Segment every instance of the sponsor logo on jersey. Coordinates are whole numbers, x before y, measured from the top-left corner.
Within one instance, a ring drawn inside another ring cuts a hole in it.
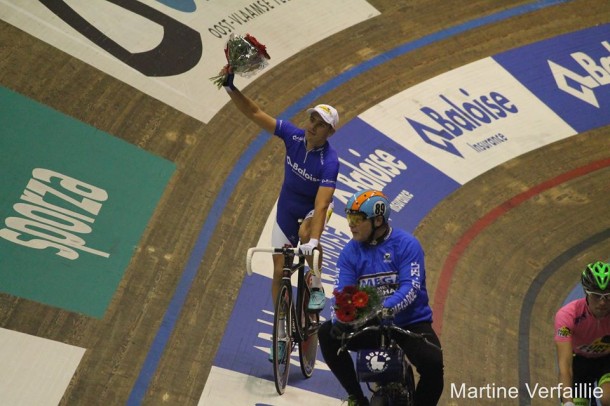
[[[610,343],[605,341],[605,336],[597,339],[593,342],[591,344],[585,345],[578,347],[580,351],[585,352],[591,354],[602,354],[610,352]]]
[[[292,170],[294,172],[299,176],[304,179],[308,181],[315,182],[320,182],[320,179],[307,172],[306,168],[303,168],[299,166],[297,162],[292,162],[292,161],[288,155],[286,158],[286,162],[287,164]]]
[[[570,337],[572,333],[571,334],[571,330],[567,327],[563,326],[564,327],[560,327],[557,331],[557,336],[567,338],[565,337]]]

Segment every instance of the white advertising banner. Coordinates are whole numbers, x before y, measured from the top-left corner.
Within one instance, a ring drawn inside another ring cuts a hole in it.
[[[2,363],[0,370],[0,405],[23,405],[54,406],[58,404],[62,398],[84,354],[86,349],[22,333],[0,328],[0,359]]]
[[[491,58],[486,58],[446,73],[405,90],[373,107],[358,117],[411,152],[415,154],[461,184],[465,183],[490,169],[524,153],[576,134],[576,131],[507,71]]]
[[[146,0],[137,2],[126,0],[19,0],[0,0],[0,18],[24,31],[203,122],[207,123],[229,99],[227,95],[217,89],[209,78],[216,75],[226,62],[223,49],[229,36],[250,34],[266,46],[271,58],[267,70],[307,47],[353,25],[379,14],[377,10],[363,0],[210,0],[206,1]],[[239,78],[237,84],[243,88],[256,77]]]

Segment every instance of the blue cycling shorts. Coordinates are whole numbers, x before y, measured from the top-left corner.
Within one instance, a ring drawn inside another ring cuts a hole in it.
[[[271,242],[273,247],[281,247],[287,244],[297,247],[299,239],[298,232],[300,227],[299,220],[305,220],[314,216],[314,206],[313,202],[302,202],[292,199],[286,199],[280,196],[277,205],[276,219],[272,231]],[[332,202],[327,213],[326,221],[327,223],[333,208]]]

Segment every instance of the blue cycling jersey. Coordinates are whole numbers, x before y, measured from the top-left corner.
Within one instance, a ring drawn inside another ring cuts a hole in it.
[[[339,162],[337,153],[327,142],[321,147],[307,151],[305,136],[305,130],[299,128],[287,121],[277,119],[275,135],[283,139],[286,149],[284,180],[278,201],[277,220],[279,226],[293,245],[297,245],[298,237],[298,219],[303,219],[310,211],[314,209],[315,197],[320,186],[335,188],[339,169]]]
[[[420,322],[432,322],[432,312],[429,302],[425,279],[424,253],[420,243],[413,235],[402,230],[390,229],[389,233],[384,240],[373,245],[352,240],[348,242],[342,251],[337,262],[337,269],[339,276],[335,287],[340,291],[346,286],[354,285],[363,286],[373,286],[382,294],[384,307],[393,309],[395,313],[394,321],[396,325],[403,326]]]
[[[327,142],[321,147],[307,151],[305,137],[305,131],[286,121],[277,120],[275,135],[283,139],[286,147],[285,176],[282,189],[292,195],[298,200],[305,200],[314,201],[319,186],[323,186],[335,188],[339,167],[337,152]]]

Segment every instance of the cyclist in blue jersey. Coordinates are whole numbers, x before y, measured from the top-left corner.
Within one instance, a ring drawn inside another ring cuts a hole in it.
[[[288,243],[295,247],[301,239],[301,252],[308,256],[309,263],[314,249],[320,249],[320,266],[322,258],[322,248],[319,241],[332,209],[333,196],[339,169],[339,160],[336,152],[327,141],[334,133],[338,124],[338,113],[332,106],[321,104],[307,110],[309,117],[304,130],[287,121],[275,118],[266,113],[251,99],[239,91],[233,84],[234,76],[230,68],[224,67],[220,74],[227,74],[223,85],[236,107],[248,118],[263,129],[283,140],[286,148],[284,181],[278,198],[276,220],[272,232],[272,246],[281,247]],[[324,309],[325,297],[320,278],[312,275],[311,282],[312,290],[308,307],[313,311]],[[282,276],[283,255],[273,255],[274,275],[272,285],[272,296],[275,303]],[[297,223],[302,218],[302,224]]]
[[[343,249],[337,262],[338,277],[336,283],[336,291],[342,291],[345,286],[374,286],[383,296],[383,307],[391,310],[394,314],[394,323],[415,333],[424,334],[433,343],[440,347],[440,342],[432,327],[432,311],[428,303],[423,249],[416,238],[405,231],[393,228],[389,223],[390,203],[382,192],[374,190],[365,190],[355,193],[348,201],[346,207],[347,220],[353,237]],[[442,353],[420,341],[408,338],[400,338],[398,343],[417,370],[420,376],[415,393],[415,404],[429,406],[436,405],[442,393],[444,385],[443,359]],[[341,343],[341,324],[337,323],[333,311],[332,318],[321,326],[318,333],[322,354],[330,369],[347,392],[349,405],[369,405],[360,386],[351,356],[345,350],[338,354]],[[374,348],[377,344],[364,335],[349,343],[348,349]]]

